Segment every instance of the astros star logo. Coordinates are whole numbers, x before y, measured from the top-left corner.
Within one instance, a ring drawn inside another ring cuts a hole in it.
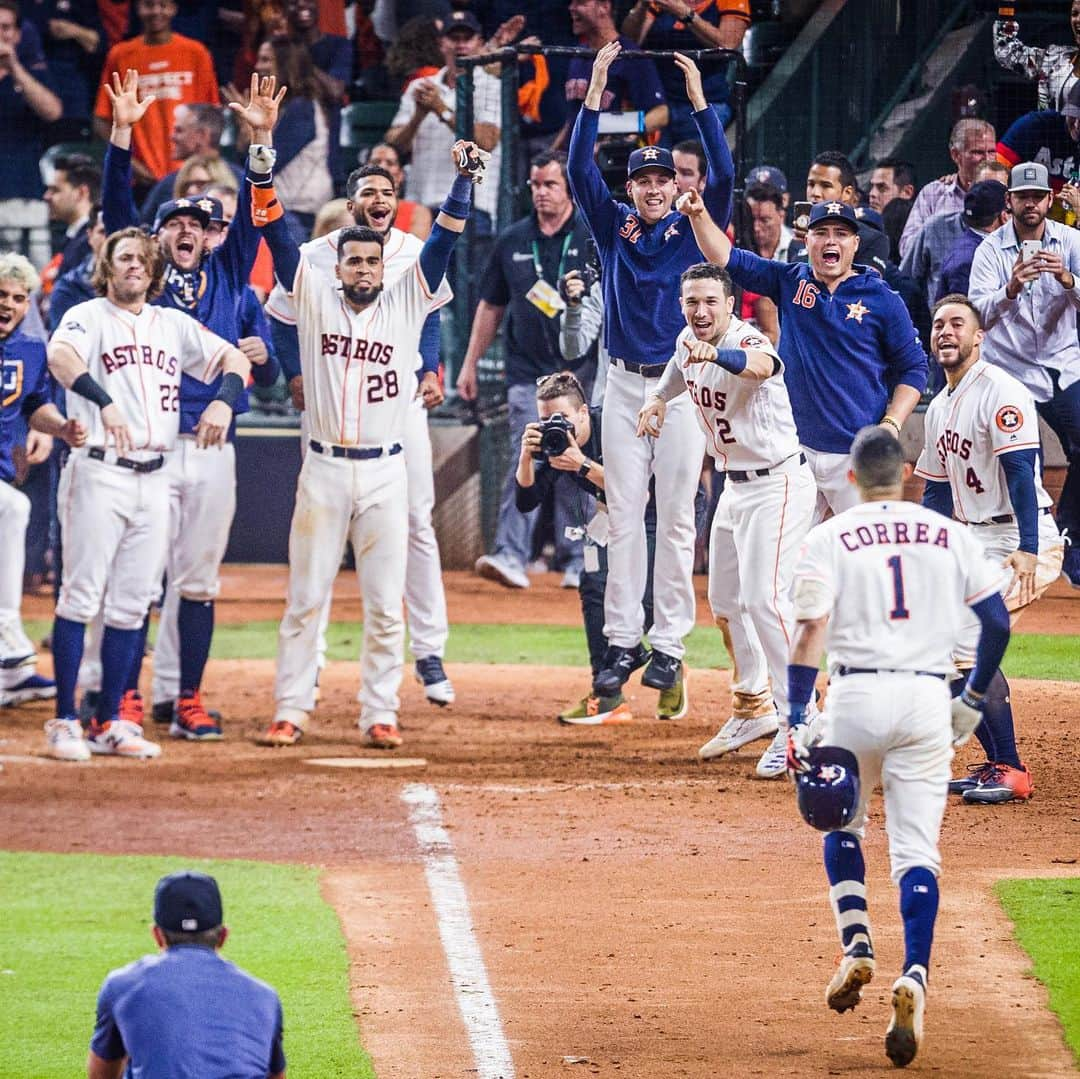
[[[643,150],[642,155],[643,160],[656,160],[659,156],[659,150],[653,147],[650,147]]]
[[[862,319],[865,314],[869,313],[869,309],[862,304],[860,300],[856,302],[846,305],[847,311],[846,320],[855,319],[861,325]]]
[[[209,198],[201,198],[197,204],[198,208],[202,210],[208,214],[212,212],[213,208],[213,204]]]
[[[826,209],[829,214],[841,214],[843,208],[841,204],[837,202],[832,202],[827,205]]]
[[[664,243],[673,237],[677,238],[679,236],[678,223],[674,223],[668,227],[663,236]]]

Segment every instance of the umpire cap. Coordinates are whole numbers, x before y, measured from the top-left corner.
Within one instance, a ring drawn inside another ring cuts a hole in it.
[[[804,819],[817,830],[827,832],[843,829],[853,820],[860,800],[860,784],[857,759],[851,751],[839,746],[812,747],[808,752],[808,767],[797,774],[795,778],[798,808]]]
[[[657,146],[648,146],[634,150],[629,156],[627,167],[627,179],[631,178],[638,172],[648,168],[658,168],[666,170],[674,176],[676,172],[671,151],[663,147]]]
[[[212,220],[223,220],[222,207],[219,200],[210,196],[201,195],[193,198],[186,197],[167,201],[160,206],[156,215],[152,229],[155,234],[169,219],[180,214],[188,214],[198,219],[205,229]]]

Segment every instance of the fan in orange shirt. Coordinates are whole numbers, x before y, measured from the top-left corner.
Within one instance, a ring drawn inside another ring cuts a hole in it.
[[[174,112],[178,105],[200,103],[219,104],[219,89],[211,57],[205,45],[172,31],[172,23],[177,11],[175,0],[138,0],[136,9],[143,28],[143,35],[114,45],[106,56],[94,111],[94,129],[99,138],[108,139],[111,122],[111,106],[104,87],[113,72],[123,72],[130,68],[138,70],[140,96],[152,94],[156,99],[133,132],[133,165],[138,176],[145,182],[156,180],[179,167],[179,162],[172,160],[170,138]]]

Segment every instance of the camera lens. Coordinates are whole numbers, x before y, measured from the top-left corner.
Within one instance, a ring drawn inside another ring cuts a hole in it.
[[[557,456],[566,451],[570,443],[569,437],[565,429],[561,427],[548,427],[541,434],[541,448],[546,456]]]

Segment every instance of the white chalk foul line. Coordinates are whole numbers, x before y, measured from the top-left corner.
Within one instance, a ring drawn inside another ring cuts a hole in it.
[[[430,785],[410,784],[404,787],[401,797],[407,807],[424,863],[425,873],[437,919],[438,927],[458,1005],[466,1027],[478,1075],[482,1079],[514,1079],[513,1064],[489,982],[480,948],[473,929],[466,892],[449,835],[444,826],[439,795]]]

